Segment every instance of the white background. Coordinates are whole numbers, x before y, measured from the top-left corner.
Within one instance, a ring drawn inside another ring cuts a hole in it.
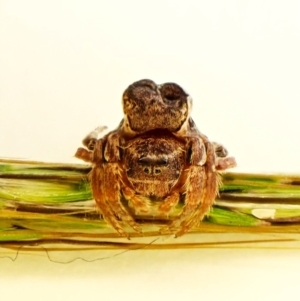
[[[122,117],[121,96],[125,88],[134,81],[147,77],[159,83],[173,81],[183,86],[194,98],[193,117],[201,131],[212,139],[223,143],[236,158],[239,165],[236,171],[255,172],[284,172],[299,173],[300,159],[299,120],[300,72],[300,1],[191,1],[167,0],[135,1],[66,1],[0,0],[0,156],[63,162],[78,162],[73,156],[83,137],[98,125],[116,126]],[[4,259],[0,260],[0,276],[6,279],[0,282],[1,296],[11,300],[81,300],[152,299],[253,300],[269,299],[276,300],[296,299],[300,296],[299,279],[300,251],[224,250],[130,252],[116,258],[91,264],[55,265],[43,258],[22,258],[13,263]]]

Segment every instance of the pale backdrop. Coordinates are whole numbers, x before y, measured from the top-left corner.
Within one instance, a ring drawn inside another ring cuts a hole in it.
[[[187,1],[154,1],[66,1],[0,0],[0,156],[63,162],[79,162],[73,156],[83,137],[97,125],[107,125],[114,129],[122,117],[121,102],[122,91],[132,82],[147,77],[159,83],[174,81],[183,86],[194,98],[193,117],[201,130],[212,139],[224,143],[240,164],[236,171],[255,172],[284,172],[299,173],[300,159],[299,120],[300,78],[300,1]],[[2,258],[0,265],[8,267],[0,272],[1,278],[9,274],[3,293],[14,295],[14,300],[34,298],[33,286],[37,286],[36,298],[52,300],[80,300],[95,299],[115,300],[122,295],[136,299],[140,296],[146,301],[152,295],[179,300],[198,294],[200,300],[206,298],[224,300],[234,299],[234,294],[240,296],[236,300],[287,297],[287,287],[295,294],[299,292],[295,279],[299,277],[300,253],[287,251],[257,251],[200,250],[179,252],[130,252],[112,260],[88,264],[79,263],[63,266],[51,264],[44,258],[30,258],[30,265],[38,271],[34,275],[41,280],[24,277],[25,259],[12,263]]]

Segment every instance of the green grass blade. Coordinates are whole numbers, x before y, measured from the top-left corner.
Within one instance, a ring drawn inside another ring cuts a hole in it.
[[[88,175],[91,167],[85,165],[59,164],[14,160],[0,160],[0,243],[6,244],[14,242],[23,243],[29,243],[35,241],[44,242],[65,241],[71,238],[78,242],[87,239],[89,243],[103,240],[120,239],[113,229],[100,218],[93,200]],[[300,177],[296,176],[276,175],[265,175],[228,173],[223,175],[223,184],[220,190],[220,195],[206,220],[197,228],[193,230],[193,235],[201,233],[265,233],[300,234]],[[135,218],[140,220],[144,233],[144,237],[160,236],[159,229],[161,225],[168,222],[172,216],[165,220],[158,216],[140,216]],[[139,234],[130,232],[132,237],[139,237]],[[181,208],[179,206],[173,215],[177,215]]]

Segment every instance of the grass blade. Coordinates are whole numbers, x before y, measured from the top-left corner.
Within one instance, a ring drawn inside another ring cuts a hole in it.
[[[115,231],[100,218],[92,198],[88,175],[90,171],[90,165],[56,164],[39,162],[1,159],[0,164],[0,246],[12,248],[35,244],[51,244],[59,243],[61,249],[70,250],[70,245],[82,248],[101,248],[115,245],[116,241],[123,242],[122,247],[126,245],[123,238],[119,238]],[[259,243],[274,242],[274,236],[265,238],[267,234],[279,235],[275,241],[282,243],[299,242],[300,226],[300,176],[227,173],[223,176],[223,185],[220,190],[220,195],[206,220],[190,234],[176,240],[176,247],[212,245],[200,239],[209,234],[210,238],[218,233],[233,233],[242,234],[246,237],[250,235],[261,235],[252,241]],[[140,216],[136,217],[141,223],[144,233],[143,237],[135,233],[131,233],[131,237],[141,244],[146,238],[160,237],[159,228],[162,224],[167,223],[172,217],[165,219],[158,216]],[[246,239],[244,243],[249,244],[252,240]],[[217,238],[213,243],[219,246]],[[242,244],[236,241],[229,244]],[[173,212],[175,216],[180,208]],[[225,245],[225,240],[221,245]]]

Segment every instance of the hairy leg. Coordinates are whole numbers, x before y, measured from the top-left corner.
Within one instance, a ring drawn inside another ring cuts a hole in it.
[[[158,207],[158,212],[164,215],[168,215],[172,209],[174,209],[179,202],[180,200],[180,195],[179,191],[175,190],[167,197],[166,198]]]
[[[119,163],[105,163],[102,171],[103,175],[103,181],[102,185],[104,192],[104,196],[106,203],[111,209],[120,221],[124,222],[130,226],[136,231],[141,233],[142,232],[139,226],[135,222],[133,218],[130,214],[127,208],[125,208],[122,202],[121,189],[121,179],[120,177],[121,171]],[[116,229],[119,233],[121,232]]]
[[[215,166],[215,155],[213,147],[211,143],[207,141],[206,143],[207,157],[207,161],[204,167],[205,169],[204,171],[206,180],[205,181],[205,187],[202,192],[202,196],[201,201],[198,205],[196,211],[195,209],[190,218],[185,220],[181,224],[181,230],[177,231],[177,236],[180,236],[184,234],[190,229],[191,229],[196,225],[200,223],[201,221],[209,211],[213,204],[217,195],[220,182],[219,174],[217,172]],[[199,174],[195,176],[195,183],[199,183],[199,181],[203,181],[202,177]],[[190,202],[188,192],[185,201],[187,205]],[[191,181],[190,186],[196,186]]]
[[[183,186],[183,192],[185,195],[185,204],[181,213],[178,217],[174,219],[170,225],[162,228],[162,232],[168,232],[176,233],[176,236],[181,236],[187,232],[196,224],[200,222],[209,211],[215,199],[217,193],[219,181],[215,166],[215,152],[213,146],[209,141],[205,141],[206,153],[206,161],[204,165],[191,165],[187,168]]]
[[[125,198],[128,202],[130,207],[134,210],[135,213],[149,213],[151,210],[151,203],[149,199],[149,198],[143,196],[138,194],[131,188],[127,186],[123,185],[122,187],[122,191]]]
[[[94,151],[89,151],[85,149],[81,148],[78,149],[75,156],[88,162],[93,162],[93,167],[90,175],[91,177],[91,185],[93,193],[98,209],[103,217],[121,236],[125,236],[129,238],[129,235],[125,232],[123,223],[127,224],[133,228],[136,232],[141,232],[141,230],[135,222],[133,218],[121,202],[121,191],[120,186],[121,180],[121,173],[119,163],[113,163],[105,162],[103,157],[104,151],[104,139],[100,139],[95,142]]]

